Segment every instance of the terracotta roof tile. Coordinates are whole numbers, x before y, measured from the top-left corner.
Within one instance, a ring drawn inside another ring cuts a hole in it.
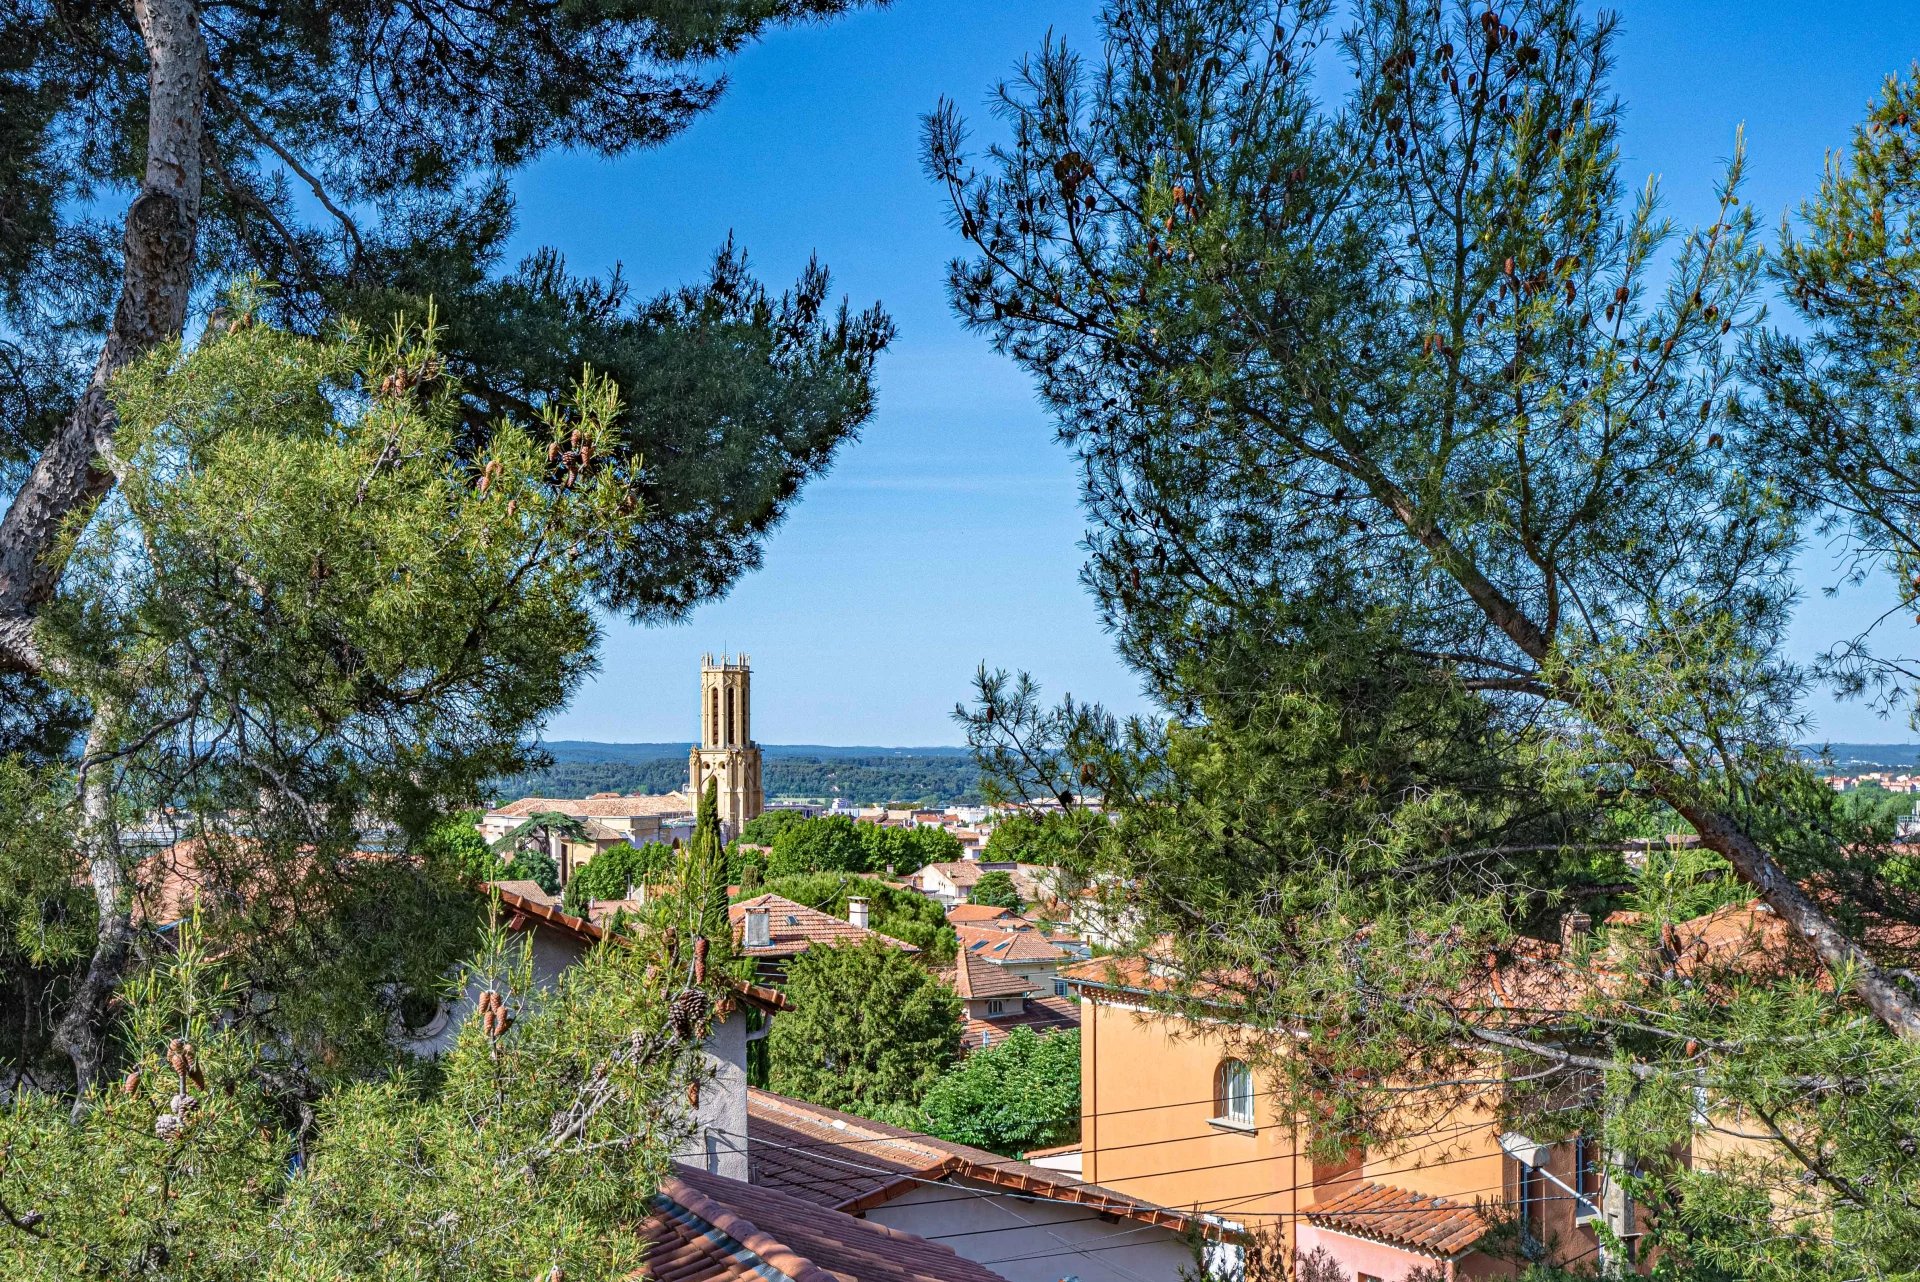
[[[1097,1207],[1119,1217],[1183,1232],[1191,1224],[1188,1216],[1101,1186],[1083,1183],[1068,1173],[1037,1167],[974,1148],[761,1090],[750,1090],[748,1127],[751,1180],[756,1189],[782,1192],[834,1210],[861,1213],[929,1181],[957,1177],[1035,1196]]]
[[[1032,981],[985,958],[974,955],[963,949],[956,957],[951,981],[956,992],[964,999],[981,999],[993,997],[1022,996],[1034,990]]]
[[[736,944],[742,954],[757,957],[792,956],[815,944],[857,943],[873,938],[909,953],[920,952],[917,947],[873,930],[857,926],[846,920],[773,894],[764,895],[732,904],[729,909]],[[769,944],[763,947],[748,948],[741,943],[744,931],[745,914],[748,908],[768,908]]]
[[[1022,1009],[991,1017],[963,1017],[962,1051],[981,1049],[997,1043],[1015,1028],[1029,1027],[1039,1034],[1080,1027],[1080,1006],[1073,997],[1028,996]]]
[[[692,800],[677,791],[658,795],[596,796],[582,799],[526,797],[488,811],[489,815],[524,818],[538,812],[551,811],[579,818],[618,818],[646,816],[692,815],[696,808]]]
[[[831,1210],[771,1188],[756,1187],[681,1166],[653,1198],[654,1211],[641,1228],[650,1248],[640,1275],[658,1282],[769,1282],[770,1278],[796,1282],[1001,1282],[998,1275],[936,1243]]]
[[[1067,954],[1047,940],[1040,932],[1031,929],[1009,930],[988,926],[956,925],[955,929],[961,951],[1001,964],[1012,962],[1056,962],[1066,959]]]
[[[1444,1258],[1452,1256],[1474,1244],[1492,1228],[1491,1221],[1476,1208],[1458,1201],[1364,1181],[1329,1201],[1310,1206],[1305,1212],[1307,1220],[1323,1228],[1384,1242]]]
[[[949,924],[955,925],[984,923],[999,920],[1020,920],[1012,910],[1002,907],[981,904],[959,903],[947,908],[946,917]]]

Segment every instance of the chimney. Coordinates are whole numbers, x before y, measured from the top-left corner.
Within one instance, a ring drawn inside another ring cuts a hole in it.
[[[864,929],[869,928],[870,910],[870,901],[863,897],[851,897],[848,904],[848,920],[852,925]]]
[[[1587,943],[1591,935],[1592,919],[1590,915],[1582,911],[1575,910],[1564,913],[1561,922],[1561,942],[1564,953],[1573,953]]]
[[[766,907],[750,907],[745,910],[744,919],[743,946],[749,948],[770,946],[769,911]]]

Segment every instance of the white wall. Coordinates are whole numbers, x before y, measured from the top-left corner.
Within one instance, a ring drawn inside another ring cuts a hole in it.
[[[748,1178],[747,1138],[746,1013],[737,1003],[729,1018],[713,1027],[703,1049],[700,1102],[695,1114],[698,1129],[687,1148],[675,1157],[702,1170],[745,1182]],[[581,960],[585,946],[552,930],[535,927],[532,932],[532,967],[535,990],[551,988],[563,970]],[[482,987],[473,980],[427,1036],[405,1039],[403,1045],[417,1055],[436,1057],[451,1049],[461,1027],[476,1006]]]
[[[1015,1197],[986,1185],[956,1180],[936,1185],[924,1185],[869,1211],[865,1217],[878,1224],[930,1238],[1013,1282],[1058,1282],[1069,1277],[1084,1282],[1177,1282],[1195,1261],[1182,1234],[1124,1219],[1102,1220],[1093,1208],[1069,1203],[1050,1203]]]

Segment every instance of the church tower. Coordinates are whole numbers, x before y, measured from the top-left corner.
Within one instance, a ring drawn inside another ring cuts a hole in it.
[[[717,781],[718,813],[728,839],[736,838],[746,822],[761,813],[764,807],[760,749],[750,737],[750,666],[747,654],[716,657],[709,653],[703,657],[701,676],[701,734],[699,744],[690,752],[690,795],[697,805],[709,780]]]

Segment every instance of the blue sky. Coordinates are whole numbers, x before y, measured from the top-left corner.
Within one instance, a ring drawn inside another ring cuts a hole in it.
[[[942,267],[960,246],[919,163],[919,117],[945,95],[982,125],[987,89],[1051,31],[1084,50],[1094,48],[1095,0],[899,0],[890,8],[774,34],[728,64],[732,87],[716,109],[668,145],[617,161],[555,156],[520,175],[520,248],[555,244],[577,271],[622,266],[638,288],[651,292],[694,277],[731,232],[770,283],[791,281],[816,252],[856,304],[882,300],[901,332],[880,366],[879,410],[869,427],[768,540],[764,568],[678,626],[642,629],[610,619],[599,674],[548,727],[548,737],[630,741],[685,740],[695,733],[698,656],[705,650],[749,650],[755,663],[755,737],[770,743],[942,744],[959,741],[950,714],[979,662],[1031,670],[1051,690],[1135,711],[1142,702],[1077,581],[1082,524],[1069,463],[1022,372],[961,329],[945,305]],[[1653,173],[1682,222],[1702,218],[1739,125],[1747,126],[1750,199],[1771,222],[1814,187],[1827,149],[1842,145],[1884,76],[1920,56],[1912,2],[1807,4],[1773,0],[1623,0],[1616,83],[1628,106],[1623,175],[1632,184]],[[1859,591],[1812,599],[1794,639],[1803,656],[1883,604]],[[1820,729],[1834,740],[1908,741],[1905,725],[1821,700]],[[1831,577],[1823,557],[1809,555],[1810,579]]]

